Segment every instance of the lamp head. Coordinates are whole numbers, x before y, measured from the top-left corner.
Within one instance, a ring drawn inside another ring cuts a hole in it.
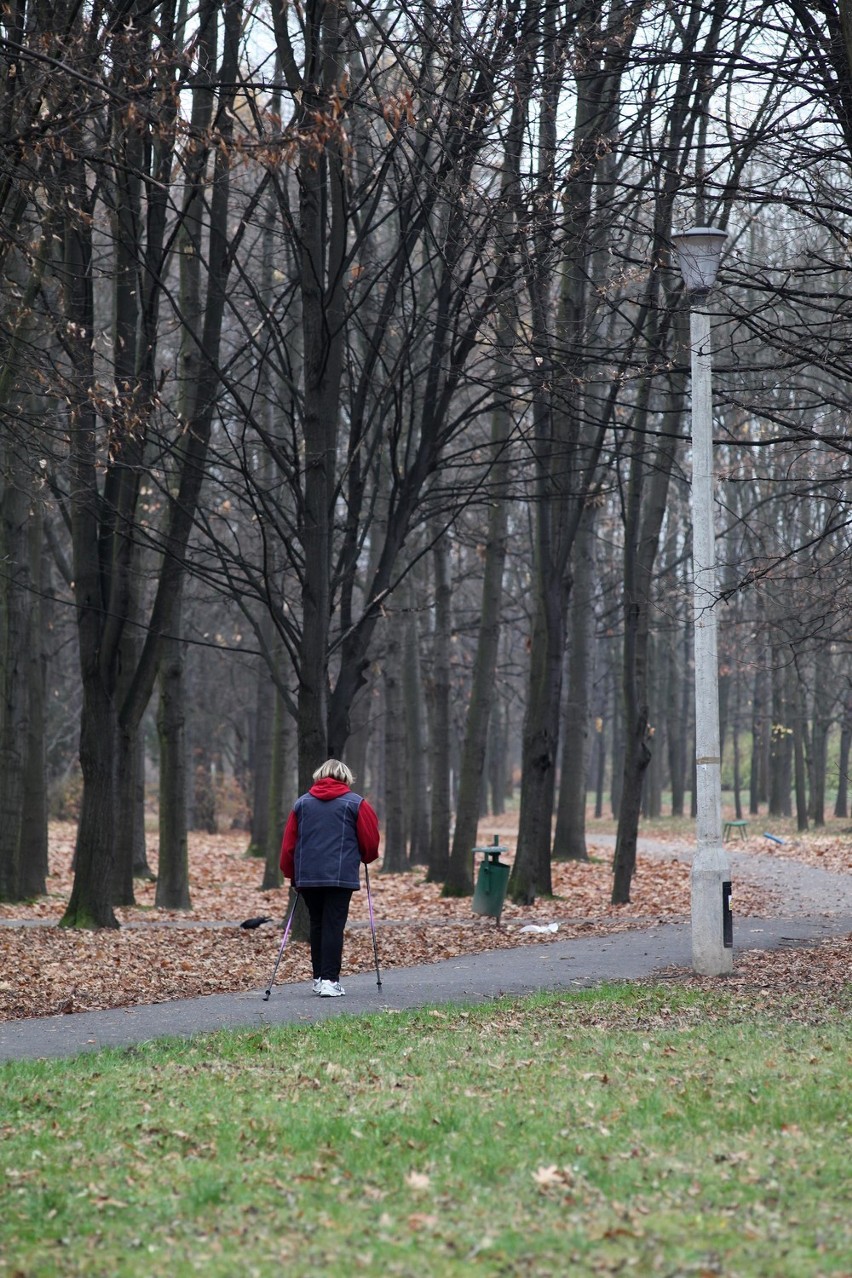
[[[717,274],[723,245],[728,233],[716,227],[696,227],[672,236],[672,243],[677,251],[679,266],[687,289],[691,297],[698,298],[706,297],[713,287]]]

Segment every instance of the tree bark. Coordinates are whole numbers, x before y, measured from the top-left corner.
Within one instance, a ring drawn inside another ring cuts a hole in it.
[[[672,816],[682,817],[684,813],[687,759],[686,746],[686,724],[684,720],[683,687],[685,676],[681,663],[679,633],[674,625],[667,647],[667,681],[666,704],[668,757],[672,799],[671,804]]]
[[[261,885],[262,890],[274,889],[281,885],[280,854],[286,815],[285,795],[291,791],[289,745],[291,721],[282,697],[273,689],[272,696],[273,718],[271,729],[270,781],[267,795],[268,808],[264,874]]]
[[[567,697],[562,732],[561,776],[554,843],[554,859],[588,861],[586,842],[586,800],[590,739],[590,702],[593,680],[594,593],[595,585],[595,534],[594,507],[584,509],[574,548],[574,586],[569,613],[570,635]]]
[[[186,705],[184,645],[179,638],[173,637],[164,642],[159,673],[159,704],[157,724],[160,750],[159,857],[155,903],[159,908],[191,910],[188,861]]]
[[[0,575],[0,902],[21,900],[23,810],[27,738],[29,671],[27,609],[28,566],[29,558],[26,550],[27,494],[15,454],[15,444],[0,437],[0,562],[5,570]]]
[[[406,744],[402,682],[402,648],[401,621],[398,615],[392,615],[387,620],[385,652],[383,664],[385,705],[384,710],[384,728],[387,765],[385,779],[385,850],[382,869],[384,873],[397,873],[405,871],[409,864],[406,837],[407,824],[406,817]]]
[[[270,792],[273,762],[273,721],[275,714],[276,691],[270,680],[268,667],[264,664],[258,667],[256,683],[252,760],[252,800],[250,838],[247,855],[254,857],[266,857],[270,839]]]
[[[431,792],[429,868],[427,878],[429,882],[446,882],[449,870],[451,807],[450,788],[450,659],[452,616],[452,592],[446,543],[439,533],[434,542],[431,555],[435,584],[434,624],[431,667],[429,679],[431,715]]]
[[[403,622],[402,678],[407,749],[407,808],[409,839],[409,859],[411,865],[428,865],[430,848],[427,749],[423,710],[423,685],[421,673],[418,616],[413,578],[410,573],[406,581],[407,609]]]
[[[791,789],[793,753],[793,732],[789,722],[791,711],[786,696],[787,686],[786,667],[782,664],[782,651],[778,644],[772,644],[771,684],[772,692],[771,746],[769,788],[769,815],[774,816],[791,816]]]
[[[28,526],[30,596],[28,600],[27,687],[28,712],[26,738],[26,752],[23,781],[23,808],[20,844],[20,867],[19,890],[24,899],[45,893],[48,870],[48,821],[45,746],[45,676],[43,584],[43,516],[40,506],[35,503]]]
[[[796,680],[795,686],[790,689],[796,700],[793,722],[794,783],[797,821],[797,828],[800,832],[808,829],[808,797],[806,756],[807,715],[805,690],[800,681]]]
[[[848,818],[849,812],[848,802],[850,746],[852,742],[852,698],[847,694],[843,708],[839,749],[837,790],[834,811],[835,817],[844,819]]]
[[[826,781],[828,740],[831,725],[832,707],[833,665],[831,653],[826,651],[815,653],[813,712],[811,739],[812,777],[810,799],[810,808],[815,827],[822,828],[825,824]]]

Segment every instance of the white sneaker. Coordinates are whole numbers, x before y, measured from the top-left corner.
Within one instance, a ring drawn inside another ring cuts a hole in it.
[[[321,978],[313,978],[313,993],[318,996],[321,992],[322,982]]]
[[[319,992],[321,997],[338,997],[343,996],[345,992],[339,981],[335,982],[327,980],[322,980],[320,984],[320,988]]]

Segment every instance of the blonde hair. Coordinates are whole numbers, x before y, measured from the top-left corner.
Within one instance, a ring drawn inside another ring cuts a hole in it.
[[[354,780],[353,772],[340,760],[331,758],[325,761],[313,774],[313,780],[317,781],[330,777],[351,787]]]

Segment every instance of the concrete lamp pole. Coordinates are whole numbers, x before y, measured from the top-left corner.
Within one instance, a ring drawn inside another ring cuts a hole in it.
[[[690,301],[692,421],[692,450],[693,592],[696,732],[697,848],[692,867],[691,906],[693,966],[697,973],[714,976],[729,973],[733,969],[730,863],[723,849],[721,809],[721,757],[719,720],[712,416],[710,317],[705,304],[716,278],[725,232],[709,226],[688,230],[672,237]]]

